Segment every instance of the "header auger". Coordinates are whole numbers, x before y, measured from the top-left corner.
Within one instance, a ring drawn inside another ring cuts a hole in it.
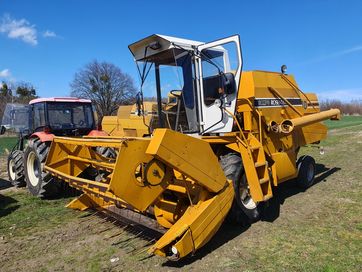
[[[282,73],[255,71],[241,73],[242,64],[239,37],[235,36],[209,43],[205,43],[158,35],[153,35],[129,46],[139,68],[142,86],[146,86],[145,82],[154,76],[154,83],[157,101],[144,103],[140,93],[137,106],[120,109],[118,118],[105,118],[107,130],[113,136],[57,137],[53,140],[45,166],[46,171],[84,193],[67,206],[82,210],[89,208],[106,209],[112,206],[131,210],[152,218],[168,231],[150,248],[149,252],[176,260],[196,251],[211,239],[226,217],[240,225],[258,220],[260,213],[260,204],[273,196],[272,188],[287,180],[297,178],[300,186],[307,187],[313,184],[315,172],[315,161],[309,156],[298,157],[299,147],[318,142],[326,137],[327,129],[320,121],[327,119],[339,119],[339,110],[320,112],[317,97],[313,94],[305,94],[298,87],[293,77]],[[101,155],[95,151],[96,146],[114,150],[115,158]],[[166,93],[163,87],[167,81],[171,87]],[[179,88],[172,88],[176,81],[180,82]],[[169,73],[167,69],[176,69],[175,73]],[[129,111],[129,121],[124,115]]]

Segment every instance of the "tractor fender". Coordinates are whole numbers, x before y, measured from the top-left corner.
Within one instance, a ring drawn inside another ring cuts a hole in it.
[[[89,132],[88,136],[92,136],[94,137],[101,136],[109,136],[109,134],[102,130],[93,130]]]
[[[30,137],[30,139],[37,138],[39,138],[41,142],[44,142],[53,141],[53,140],[55,136],[54,134],[50,133],[43,132],[41,131],[42,132],[37,132],[33,133]]]

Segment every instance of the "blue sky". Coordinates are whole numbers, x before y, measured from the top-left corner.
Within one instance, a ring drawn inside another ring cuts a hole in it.
[[[70,94],[69,84],[73,78],[75,72],[88,62],[95,60],[112,62],[134,78],[138,87],[138,77],[136,68],[127,45],[153,33],[162,34],[207,42],[234,34],[240,34],[244,63],[244,71],[256,69],[278,71],[280,66],[285,63],[288,67],[288,73],[294,74],[301,88],[307,92],[316,92],[323,98],[336,98],[346,101],[353,99],[362,99],[362,1],[324,1],[320,0],[292,1],[188,1],[163,1],[159,0],[147,1],[128,0],[124,1],[88,0],[69,1],[51,0],[0,0],[0,80],[23,81],[31,82],[37,89],[40,96],[65,96]]]

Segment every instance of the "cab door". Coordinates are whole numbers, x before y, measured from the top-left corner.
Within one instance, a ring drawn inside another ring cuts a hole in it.
[[[234,114],[235,110],[238,90],[242,67],[242,60],[239,35],[235,35],[219,40],[198,46],[198,61],[200,97],[199,96],[200,110],[200,130],[201,134],[210,133],[223,133],[232,131],[233,123],[233,118],[228,112]]]

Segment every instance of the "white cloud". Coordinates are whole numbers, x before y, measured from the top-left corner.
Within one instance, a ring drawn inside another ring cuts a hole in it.
[[[4,78],[8,78],[11,77],[11,74],[9,69],[5,69],[1,71],[0,72],[0,77]]]
[[[35,27],[35,25],[30,25],[30,24],[27,20],[23,19],[17,20],[10,17],[10,15],[6,14],[5,14],[2,18],[0,25],[0,33],[4,33],[5,34],[10,38],[15,39],[19,39],[25,42],[34,46],[38,44],[37,35],[37,31]]]
[[[298,64],[300,65],[309,64],[321,62],[327,60],[344,56],[349,54],[354,53],[361,51],[362,51],[362,45],[357,45],[350,48],[332,53],[327,55],[322,56],[312,59],[304,61],[301,63]]]
[[[57,34],[54,32],[49,30],[45,30],[47,31],[43,32],[43,37],[48,38],[53,38],[57,37]]]
[[[317,92],[318,96],[320,100],[339,100],[345,102],[349,102],[352,100],[362,100],[362,88],[352,88],[350,89],[343,89],[331,90],[321,91]]]

